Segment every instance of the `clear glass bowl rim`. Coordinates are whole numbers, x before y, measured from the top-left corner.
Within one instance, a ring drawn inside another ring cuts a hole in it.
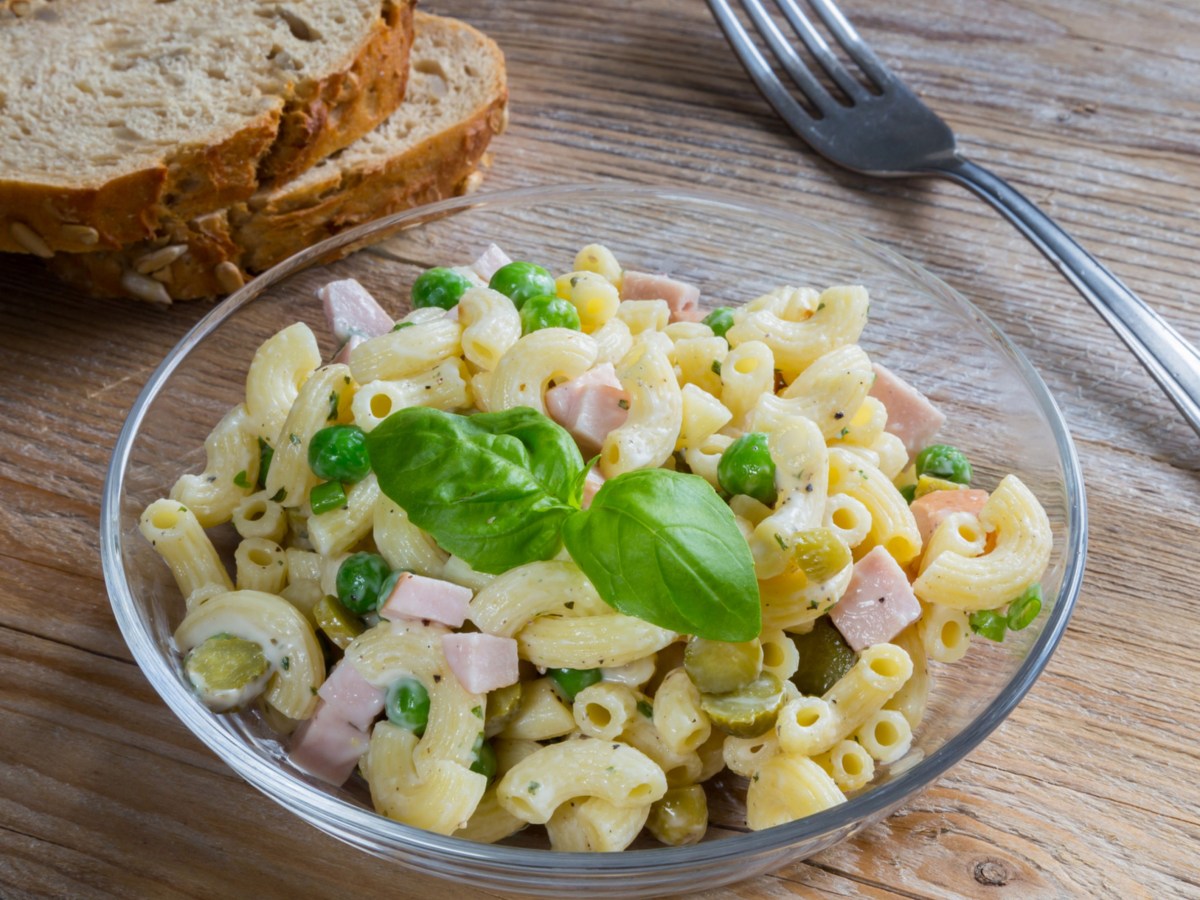
[[[873,819],[934,782],[988,737],[1021,701],[1048,662],[1064,632],[1077,599],[1084,574],[1087,538],[1087,514],[1081,467],[1066,424],[1047,387],[1021,351],[976,307],[940,279],[894,252],[852,232],[802,217],[781,205],[756,199],[751,202],[711,189],[660,187],[618,181],[518,189],[459,197],[399,213],[351,229],[319,243],[276,265],[213,308],[177,343],[151,375],[130,410],[117,439],[103,488],[100,529],[103,572],[117,624],[137,663],[160,696],[189,729],[250,784],[325,831],[379,855],[431,855],[460,866],[485,865],[493,871],[566,877],[602,874],[615,877],[654,873],[655,882],[690,869],[773,853]],[[1058,597],[1039,636],[1004,690],[962,731],[910,769],[830,810],[778,827],[688,846],[603,854],[569,853],[479,843],[437,835],[407,826],[328,795],[302,781],[284,775],[217,724],[205,708],[178,681],[137,610],[122,562],[120,518],[125,472],[138,431],[152,401],[182,360],[215,328],[264,291],[332,251],[379,234],[390,233],[472,210],[576,201],[614,202],[624,200],[694,203],[774,219],[796,229],[822,233],[889,268],[900,269],[929,292],[965,306],[980,320],[1014,361],[1052,431],[1065,477],[1064,487],[1069,515],[1063,582]]]

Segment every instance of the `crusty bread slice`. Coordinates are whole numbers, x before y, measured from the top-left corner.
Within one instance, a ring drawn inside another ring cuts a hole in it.
[[[0,0],[0,250],[41,254],[115,248],[151,237],[164,217],[188,218],[247,198],[266,183],[289,179],[372,129],[399,106],[407,81],[413,0],[88,0]]]
[[[124,295],[157,302],[215,296],[235,289],[251,274],[260,272],[312,243],[350,227],[399,210],[445,198],[466,189],[492,136],[505,128],[507,95],[504,58],[495,43],[463,22],[417,12],[408,97],[385,123],[353,144],[289,182],[215,213],[168,223],[156,239],[113,252],[56,255],[49,265],[62,278],[99,295]]]

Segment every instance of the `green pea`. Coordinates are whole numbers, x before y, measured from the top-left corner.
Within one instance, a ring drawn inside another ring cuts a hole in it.
[[[997,642],[1003,641],[1007,627],[1006,617],[1002,614],[995,610],[979,610],[970,614],[969,623],[972,631],[987,639]]]
[[[427,726],[430,710],[430,700],[428,692],[420,681],[411,677],[402,677],[391,686],[386,694],[385,712],[389,721],[412,732],[418,737],[423,735]]]
[[[960,484],[969,485],[972,478],[972,468],[965,454],[957,448],[949,445],[935,444],[925,448],[918,453],[915,461],[917,476],[927,475]]]
[[[435,307],[445,309],[451,309],[457,304],[464,292],[473,286],[472,281],[464,275],[449,268],[437,267],[426,271],[415,280],[411,292],[411,301],[414,308]]]
[[[1009,605],[1006,619],[1008,628],[1015,631],[1024,629],[1034,621],[1040,613],[1043,603],[1042,589],[1039,582],[1031,586]]]
[[[703,324],[708,325],[716,336],[725,337],[728,330],[734,323],[734,309],[726,307],[723,307],[712,310],[702,321]]]
[[[362,614],[373,611],[384,598],[382,592],[384,584],[391,573],[387,562],[379,555],[366,552],[360,552],[347,557],[339,567],[336,577],[336,583],[338,598],[342,605],[351,612]]]
[[[518,309],[522,308],[526,301],[533,297],[556,294],[555,280],[548,270],[534,263],[519,261],[515,261],[503,266],[495,272],[489,282],[489,287],[510,298]]]
[[[308,463],[313,473],[324,480],[353,483],[362,480],[371,470],[367,449],[366,434],[356,425],[333,425],[321,429],[313,435],[308,448]]]
[[[752,432],[743,435],[736,440],[723,452],[718,464],[717,473],[720,486],[730,495],[745,494],[769,506],[776,501],[775,466],[769,452],[767,436],[762,433]]]
[[[485,739],[484,733],[480,732],[473,747],[474,759],[469,767],[471,771],[485,775],[489,783],[494,780],[497,773],[498,763],[495,751],[490,742]]]
[[[527,299],[520,308],[520,318],[523,335],[546,328],[559,327],[577,331],[582,329],[577,309],[570,301],[552,295],[540,295]]]
[[[790,679],[800,692],[808,696],[823,696],[857,661],[858,655],[849,646],[828,616],[822,616],[814,622],[812,630],[807,633],[790,635],[796,646],[799,656],[799,666]]]
[[[574,701],[576,695],[585,688],[602,680],[602,672],[599,668],[587,669],[549,668],[546,673],[551,679],[557,692],[568,702]]]

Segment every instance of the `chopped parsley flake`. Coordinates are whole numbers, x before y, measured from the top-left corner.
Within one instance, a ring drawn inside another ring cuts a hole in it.
[[[531,781],[528,785],[527,790],[530,795],[534,795],[541,787],[540,783],[535,781]]]
[[[642,699],[637,702],[637,709],[645,718],[652,718],[653,714],[653,706],[646,700]]]
[[[239,488],[248,489],[250,486],[247,471],[243,469],[236,474],[233,479],[233,483]]]

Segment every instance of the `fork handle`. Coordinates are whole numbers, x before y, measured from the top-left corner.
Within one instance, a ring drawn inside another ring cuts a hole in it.
[[[1176,406],[1194,430],[1200,433],[1200,353],[1171,326],[1039,208],[999,176],[961,157],[956,157],[938,166],[930,173],[944,176],[970,189],[1012,222],[1060,271],[1090,303],[1139,360]]]

